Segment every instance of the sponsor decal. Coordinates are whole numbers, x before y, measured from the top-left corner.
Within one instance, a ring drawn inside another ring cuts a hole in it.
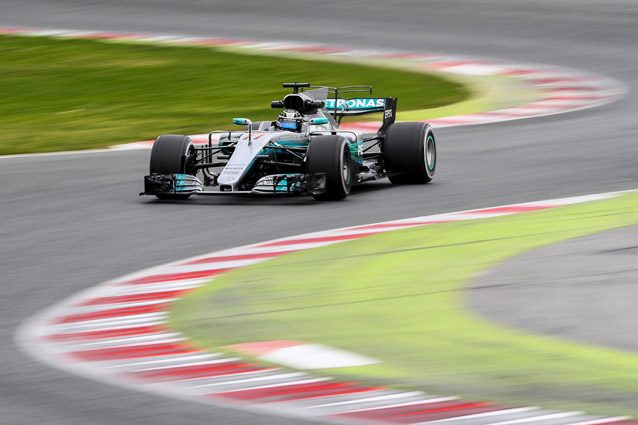
[[[235,181],[242,173],[246,166],[240,165],[227,165],[223,170],[218,179],[221,183],[231,183]]]
[[[325,109],[335,109],[335,107],[338,109],[359,110],[374,109],[381,108],[385,107],[385,98],[356,98],[352,99],[325,99]]]
[[[299,179],[303,176],[300,174],[276,174],[274,175],[268,175],[261,178],[257,181],[253,189],[261,191],[280,192],[290,192],[301,189],[301,182]]]
[[[241,173],[245,167],[243,166],[235,166],[229,165],[224,168],[223,173],[226,176],[235,176]]]

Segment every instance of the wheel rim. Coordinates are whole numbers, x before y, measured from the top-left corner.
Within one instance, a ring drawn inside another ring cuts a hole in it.
[[[351,177],[350,166],[350,162],[346,151],[344,150],[343,154],[342,155],[341,165],[342,173],[342,179],[346,188],[349,186]]]
[[[424,144],[424,153],[426,166],[429,172],[433,172],[435,168],[436,160],[436,152],[434,139],[432,135],[428,133]]]
[[[198,170],[195,165],[196,161],[196,152],[194,146],[191,144],[188,149],[184,161],[184,170],[186,174],[196,175]]]

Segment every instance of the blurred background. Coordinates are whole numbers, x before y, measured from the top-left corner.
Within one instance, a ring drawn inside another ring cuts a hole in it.
[[[638,180],[637,77],[638,6],[633,0],[536,1],[316,1],[0,0],[0,227],[1,313],[0,411],[4,424],[179,424],[311,423],[311,418],[281,417],[164,397],[89,380],[37,362],[25,354],[22,323],[61,300],[104,281],[178,259],[294,235],[342,227],[532,201],[635,189]],[[368,386],[384,385],[398,391],[417,391],[506,406],[539,406],[549,412],[588,412],[542,419],[463,419],[464,423],[602,423],[600,417],[638,416],[638,383],[636,294],[636,196],[632,192],[612,199],[484,222],[438,224],[287,256],[221,277],[216,287],[206,286],[174,303],[168,325],[192,339],[200,349],[220,350],[277,365],[244,343],[288,340],[327,347],[370,359],[365,365],[318,371]],[[170,204],[137,197],[148,166],[149,150],[101,150],[111,146],[156,138],[161,133],[198,134],[230,126],[232,116],[271,119],[270,101],[282,97],[281,82],[293,80],[331,85],[372,84],[378,96],[397,96],[404,119],[432,119],[522,104],[535,94],[507,80],[429,71],[402,59],[381,61],[354,55],[337,58],[319,50],[310,55],[261,53],[231,46],[182,46],[109,40],[109,35],[201,37],[257,43],[299,43],[369,51],[493,60],[505,65],[540,64],[606,77],[623,88],[624,95],[613,103],[572,113],[476,126],[436,128],[439,157],[436,179],[426,187],[393,186],[385,179],[357,189],[344,203],[318,203],[310,199],[194,199]],[[101,38],[50,37],[50,30],[81,32],[103,32]],[[418,416],[357,418],[403,423],[425,422]]]

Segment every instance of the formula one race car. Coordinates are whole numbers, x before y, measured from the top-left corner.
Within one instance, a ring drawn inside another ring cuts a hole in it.
[[[276,121],[252,122],[245,118],[233,118],[233,124],[246,127],[244,131],[212,131],[208,136],[208,144],[195,145],[187,135],[161,135],[154,143],[150,159],[150,174],[144,177],[144,194],[163,199],[185,199],[192,195],[253,194],[286,195],[311,195],[318,200],[341,200],[348,196],[353,184],[388,177],[393,184],[423,184],[432,181],[436,166],[436,146],[433,131],[428,124],[420,122],[395,122],[397,98],[345,98],[341,96],[365,92],[372,95],[371,86],[316,87],[306,83],[284,83],[283,88],[292,88],[292,93],[285,96],[282,101],[273,101],[271,107],[283,110]],[[383,122],[377,133],[361,133],[339,129],[339,123],[344,116],[359,115],[383,111]]]

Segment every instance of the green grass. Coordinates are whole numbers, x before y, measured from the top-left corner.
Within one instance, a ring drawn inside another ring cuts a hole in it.
[[[424,389],[433,393],[459,395],[472,399],[488,399],[510,404],[531,404],[564,409],[583,409],[591,413],[638,415],[638,358],[635,354],[560,340],[508,328],[479,317],[467,309],[463,287],[472,277],[517,254],[545,245],[618,227],[638,224],[638,194],[632,193],[613,199],[508,217],[465,222],[441,224],[393,232],[289,255],[226,274],[185,297],[172,307],[170,325],[191,337],[200,346],[214,348],[236,343],[280,339],[290,339],[322,343],[356,352],[382,360],[380,364],[355,368],[330,370],[325,373],[372,383],[383,383],[402,388]]]
[[[161,133],[203,133],[215,128],[229,128],[232,117],[243,116],[256,120],[271,119],[276,112],[269,108],[271,100],[279,99],[287,92],[281,88],[281,82],[293,80],[329,85],[374,84],[376,96],[399,96],[401,111],[407,111],[441,107],[468,99],[470,92],[464,85],[435,75],[362,64],[252,54],[202,47],[171,47],[35,37],[0,36],[0,154],[69,150],[102,147],[125,142],[154,138]]]

